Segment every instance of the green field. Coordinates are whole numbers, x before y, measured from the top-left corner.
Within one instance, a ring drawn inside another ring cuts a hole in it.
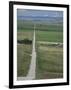
[[[45,41],[48,42],[46,41],[51,42],[63,42],[63,32],[51,31],[41,31],[37,30],[36,33],[36,37],[37,41]]]

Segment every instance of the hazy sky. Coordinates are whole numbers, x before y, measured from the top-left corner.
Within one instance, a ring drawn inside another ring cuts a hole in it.
[[[21,17],[63,17],[63,11],[56,11],[44,10],[32,10],[24,9],[26,10],[22,9],[18,9],[17,12],[17,16],[19,17],[23,16]]]
[[[22,9],[18,9],[17,12],[17,19],[20,20],[28,20],[37,21],[41,21],[39,22],[44,21],[50,23],[54,23],[63,22],[63,11],[59,11],[45,10],[36,10]]]

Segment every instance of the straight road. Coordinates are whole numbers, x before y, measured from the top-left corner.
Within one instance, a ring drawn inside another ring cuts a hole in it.
[[[35,24],[34,26],[34,30],[33,39],[32,50],[32,54],[31,61],[28,73],[26,77],[18,77],[18,80],[30,80],[35,79],[36,71],[36,56],[35,43]]]

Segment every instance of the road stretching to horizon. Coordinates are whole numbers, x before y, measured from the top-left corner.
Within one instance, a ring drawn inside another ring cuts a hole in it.
[[[35,24],[34,27],[34,31],[33,38],[32,49],[31,62],[30,64],[28,73],[26,77],[19,77],[16,79],[21,80],[31,80],[35,79],[36,71],[36,56],[35,43]]]

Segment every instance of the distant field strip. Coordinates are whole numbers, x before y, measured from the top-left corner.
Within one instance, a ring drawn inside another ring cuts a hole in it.
[[[37,29],[36,34],[37,41],[41,41],[54,42],[61,42],[62,44],[63,40],[63,32],[51,31],[42,31],[38,30]]]

